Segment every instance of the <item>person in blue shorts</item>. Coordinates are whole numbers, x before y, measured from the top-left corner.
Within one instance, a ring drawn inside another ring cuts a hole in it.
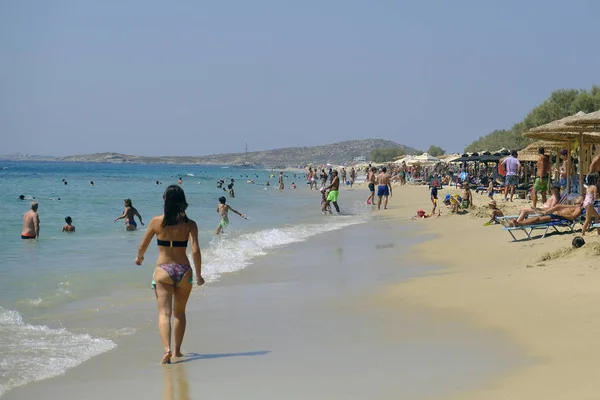
[[[382,208],[381,207],[382,200],[385,196],[384,209],[387,209],[388,197],[392,195],[392,190],[390,177],[387,173],[386,167],[382,167],[377,178],[378,188],[377,192],[378,200],[378,209]]]
[[[438,189],[436,185],[434,184],[431,190],[430,197],[430,199],[433,205],[433,208],[431,214],[434,214],[436,210],[437,206],[438,194]]]

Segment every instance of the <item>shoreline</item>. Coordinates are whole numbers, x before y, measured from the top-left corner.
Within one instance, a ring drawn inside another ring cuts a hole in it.
[[[274,373],[275,378],[262,382],[273,387],[254,398],[280,398],[282,393],[297,394],[297,377],[317,374],[304,390],[314,395],[327,388],[330,398],[362,398],[372,391],[372,383],[379,386],[379,395],[386,399],[400,392],[411,398],[455,392],[457,387],[478,387],[492,376],[519,363],[513,350],[500,335],[466,329],[461,321],[435,311],[399,303],[388,304],[377,301],[379,294],[412,276],[433,271],[433,266],[403,261],[412,244],[428,239],[419,233],[416,237],[409,224],[396,225],[390,211],[382,212],[367,226],[351,226],[325,236],[283,247],[280,253],[257,262],[255,268],[245,269],[220,282],[192,293],[189,310],[190,318],[184,351],[193,351],[191,359],[165,368],[157,365],[158,338],[153,322],[138,333],[119,339],[117,349],[94,358],[54,379],[32,383],[8,392],[6,398],[38,398],[40,394],[58,393],[67,386],[74,399],[88,392],[113,393],[114,398],[129,392],[160,391],[180,381],[185,381],[189,391],[228,398],[224,393],[234,396],[257,385],[244,378],[249,368],[266,375],[250,376],[257,381]],[[365,380],[364,361],[379,366],[367,374],[365,387],[347,391],[341,387],[344,380]],[[368,194],[364,188],[355,188],[343,194],[348,206]],[[419,383],[426,376],[439,382],[435,390]],[[399,370],[407,381],[401,385],[387,373]],[[239,384],[225,390],[221,386],[232,379]],[[448,361],[458,359],[465,360],[458,368]],[[200,376],[200,381],[188,380],[188,376]],[[169,378],[162,379],[162,372],[175,375]],[[154,308],[148,318],[157,319]],[[182,369],[187,369],[184,379],[180,375]],[[359,268],[374,262],[371,268]],[[144,382],[143,389],[135,382]],[[355,363],[357,354],[362,361]],[[147,303],[142,308],[151,310]]]

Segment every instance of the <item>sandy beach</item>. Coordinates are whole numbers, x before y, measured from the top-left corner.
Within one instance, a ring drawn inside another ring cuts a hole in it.
[[[413,257],[445,266],[443,271],[397,285],[381,295],[381,302],[387,304],[415,304],[462,315],[475,327],[502,331],[520,350],[529,363],[493,380],[477,391],[466,391],[450,398],[457,399],[596,399],[600,396],[600,383],[595,365],[600,355],[600,350],[595,343],[600,332],[599,312],[596,305],[600,302],[600,274],[596,257],[600,252],[600,240],[594,231],[587,237],[585,246],[577,250],[571,250],[571,241],[578,233],[553,234],[543,239],[516,242],[499,226],[484,226],[487,200],[487,195],[474,194],[475,208],[467,215],[452,215],[443,207],[441,217],[417,221],[427,233],[433,234],[434,238],[413,247]],[[397,193],[402,193],[402,206],[388,211],[392,218],[404,219],[419,207],[429,210],[427,189],[420,187],[398,188]],[[515,200],[513,204],[501,202],[501,196],[497,195],[496,200],[506,215],[510,215],[529,203],[525,200]],[[457,192],[452,189],[443,189],[441,195]]]
[[[600,298],[594,289],[600,276],[592,259],[600,250],[595,232],[581,250],[569,251],[572,233],[516,243],[500,226],[483,226],[487,196],[474,194],[475,208],[465,215],[453,215],[443,206],[440,218],[410,221],[417,209],[430,207],[427,187],[396,187],[388,210],[373,213],[373,221],[285,247],[279,254],[258,260],[254,266],[193,292],[189,305],[188,328],[184,349],[188,356],[167,367],[157,365],[158,337],[154,326],[157,312],[151,298],[135,311],[147,315],[148,325],[135,334],[121,338],[116,349],[96,357],[54,379],[32,383],[6,393],[5,399],[70,398],[100,399],[139,396],[168,399],[273,398],[484,399],[595,399],[600,391],[594,366],[597,355],[594,341],[600,326],[594,305]],[[342,191],[341,206],[360,203],[367,194],[365,187],[357,186]],[[514,204],[498,203],[506,213],[525,205],[526,200],[516,200]],[[439,196],[455,191],[444,187]]]

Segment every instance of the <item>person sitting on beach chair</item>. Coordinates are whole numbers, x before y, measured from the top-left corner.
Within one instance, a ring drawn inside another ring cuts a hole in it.
[[[563,198],[561,198],[560,193],[560,186],[556,185],[551,188],[551,196],[540,208],[526,207],[522,208],[519,216],[516,221],[520,222],[527,218],[529,215],[538,214],[543,214],[543,213],[566,200],[566,196]]]
[[[491,213],[490,218],[490,220],[483,225],[487,225],[486,226],[493,224],[491,223],[500,223],[499,217],[500,218],[504,217],[504,216],[503,212],[499,209],[497,208],[497,204],[495,200],[491,200],[488,204]]]
[[[545,211],[546,213],[538,216],[534,216],[521,221],[514,219],[507,221],[508,225],[512,227],[532,225],[545,224],[553,222],[568,221],[572,222],[582,214],[582,203],[583,199],[581,197],[577,200],[575,205],[565,205],[559,204]]]

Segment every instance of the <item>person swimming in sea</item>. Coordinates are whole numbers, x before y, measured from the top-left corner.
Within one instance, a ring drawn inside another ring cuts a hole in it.
[[[72,225],[72,218],[69,216],[68,215],[65,219],[66,224],[62,227],[62,232],[75,232],[75,226]]]
[[[132,202],[131,199],[125,199],[124,202],[125,209],[122,215],[116,218],[114,221],[115,222],[121,219],[125,219],[126,231],[132,231],[137,229],[137,225],[134,218],[136,216],[138,217],[142,226],[145,226],[142,220],[142,216],[141,216],[136,208],[132,206]]]
[[[216,230],[215,234],[218,235],[223,232],[224,229],[228,226],[229,222],[228,216],[228,212],[231,211],[237,214],[242,218],[247,219],[247,216],[239,212],[226,204],[226,198],[222,195],[218,200],[219,202],[216,211],[220,214],[221,218],[218,226]]]

